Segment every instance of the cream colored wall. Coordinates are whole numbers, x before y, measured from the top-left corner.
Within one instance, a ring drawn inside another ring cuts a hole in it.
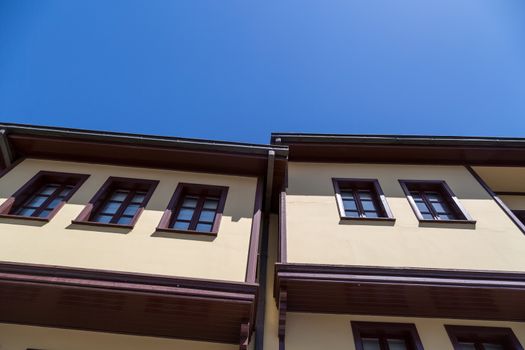
[[[0,261],[20,262],[156,274],[222,280],[243,281],[245,275],[257,178],[153,169],[30,159],[26,159],[0,180],[0,201],[3,202],[40,170],[91,174],[89,178],[50,222],[43,224],[27,220],[0,218]],[[71,223],[110,175],[114,176],[160,180],[159,184],[136,225],[131,231],[93,226],[73,225]],[[177,234],[156,233],[155,229],[176,187],[179,182],[228,186],[229,190],[219,231],[217,237]]]
[[[425,350],[454,350],[443,325],[465,325],[474,326],[507,327],[511,328],[521,344],[525,346],[525,323],[489,321],[424,318],[394,317],[320,314],[294,313],[287,313],[286,324],[286,336],[285,340],[286,350],[317,350],[321,349],[340,350],[355,350],[353,334],[350,325],[351,321],[414,323]],[[265,346],[265,350],[275,350],[279,348],[274,346]]]
[[[507,195],[499,195],[500,199],[504,202],[509,209],[514,210],[525,210],[525,196]]]
[[[491,270],[525,271],[525,237],[467,170],[461,166],[436,166],[412,165],[306,163],[290,162],[286,205],[287,215],[287,246],[288,262],[297,263],[443,268]],[[424,224],[419,223],[400,186],[398,179],[445,180],[472,218],[477,221],[476,225]],[[340,222],[331,178],[378,178],[396,220],[395,224],[371,222]]]
[[[151,337],[133,336],[117,334],[71,330],[55,328],[38,327],[0,323],[0,350],[25,350],[29,348],[48,350],[154,350],[170,350],[177,349],[200,350],[232,350],[239,349],[237,345],[224,344]]]
[[[525,192],[525,167],[487,167],[475,166],[473,168],[476,172],[490,187],[493,191],[500,192]]]

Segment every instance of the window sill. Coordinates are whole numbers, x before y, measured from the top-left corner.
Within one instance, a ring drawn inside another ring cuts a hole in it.
[[[129,230],[134,228],[134,225],[115,224],[109,223],[103,223],[97,222],[87,221],[71,220],[72,224],[79,225],[95,226],[104,227],[118,228],[127,229]]]
[[[35,217],[18,215],[6,214],[0,214],[0,218],[13,219],[22,220],[26,220],[42,222],[49,222],[51,218],[52,217]]]
[[[370,218],[364,217],[340,217],[340,220],[345,221],[369,221],[388,222],[395,222],[396,220],[395,218],[389,217]]]
[[[476,220],[443,220],[423,219],[419,219],[419,222],[422,223],[442,224],[457,224],[474,225],[476,224]]]
[[[178,233],[183,234],[187,234],[203,236],[203,235],[208,236],[213,236],[213,237],[217,236],[217,232],[209,232],[190,230],[175,229],[163,227],[157,227],[156,230],[157,232]]]

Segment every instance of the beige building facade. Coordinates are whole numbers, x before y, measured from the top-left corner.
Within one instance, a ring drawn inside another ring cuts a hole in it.
[[[492,350],[523,349],[525,334],[525,147],[524,139],[293,134],[273,134],[270,146],[6,124],[0,124],[0,214],[0,349],[68,350],[73,349],[262,349],[451,350]]]

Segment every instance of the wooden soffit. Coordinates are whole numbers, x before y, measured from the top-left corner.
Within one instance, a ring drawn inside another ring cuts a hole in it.
[[[125,273],[9,263],[1,262],[0,267],[0,322],[107,332],[239,344],[241,325],[253,324],[257,286],[253,284],[189,279]]]
[[[360,267],[295,264],[283,264],[276,264],[276,295],[283,289],[287,294],[287,311],[347,314],[431,317],[518,321],[525,321],[525,274],[520,273],[399,268]]]

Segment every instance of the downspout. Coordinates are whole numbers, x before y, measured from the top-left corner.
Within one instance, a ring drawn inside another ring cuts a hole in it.
[[[255,333],[255,341],[254,350],[263,350],[264,342],[265,307],[266,303],[266,289],[267,269],[268,251],[269,225],[274,172],[275,156],[275,150],[268,150],[268,163],[267,168],[265,192],[263,212],[262,223],[261,242],[259,259],[259,270],[258,277],[259,287]]]
[[[7,138],[7,131],[4,129],[0,129],[0,155],[2,156],[3,162],[5,165],[5,169],[6,169],[11,167],[14,159],[12,150],[11,150],[8,139]],[[0,168],[0,171],[5,170]]]

